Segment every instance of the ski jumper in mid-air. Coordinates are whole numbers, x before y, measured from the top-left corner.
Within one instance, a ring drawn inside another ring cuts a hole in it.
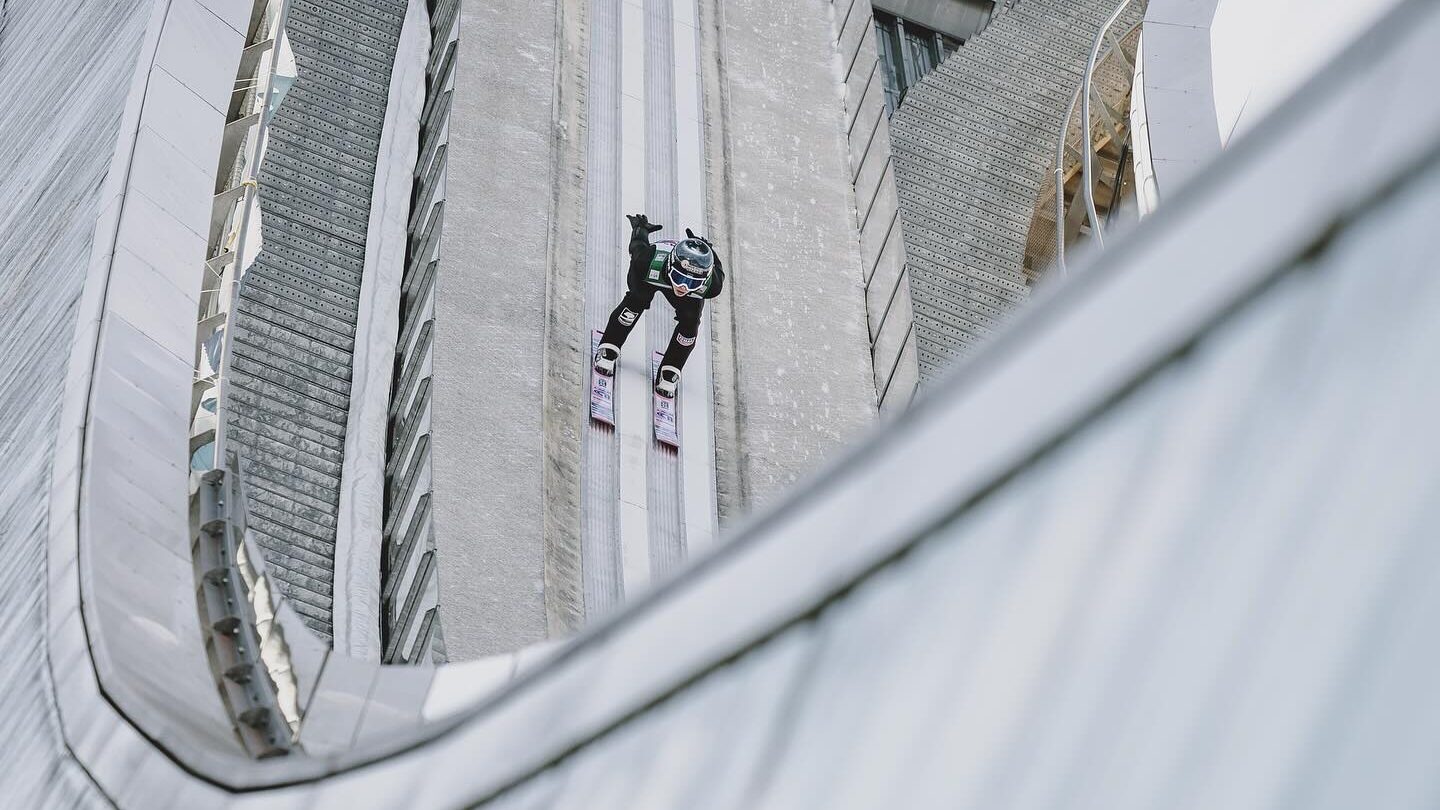
[[[660,291],[673,307],[677,324],[661,361],[655,381],[656,394],[666,397],[675,397],[681,371],[697,340],[705,301],[717,296],[723,288],[724,275],[720,259],[707,239],[695,235],[687,228],[687,239],[650,242],[650,234],[663,228],[649,222],[645,214],[627,215],[633,230],[629,245],[630,263],[627,279],[627,292],[612,314],[601,337],[594,361],[595,372],[612,377],[621,348],[641,315],[649,306],[655,293]]]

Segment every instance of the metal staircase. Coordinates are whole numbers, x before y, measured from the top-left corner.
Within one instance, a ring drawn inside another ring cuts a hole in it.
[[[1026,0],[996,18],[983,33],[961,47],[909,93],[891,121],[896,181],[909,269],[919,367],[922,383],[987,338],[1010,312],[1027,299],[1033,279],[1023,268],[1027,241],[1051,169],[1059,125],[1080,82],[1093,38],[1115,7],[1115,0]],[[1138,21],[1145,4],[1131,4],[1125,22]]]
[[[229,435],[244,450],[251,527],[264,551],[272,575],[306,624],[327,639],[331,636],[336,519],[350,391],[351,364],[375,164],[386,107],[391,70],[406,6],[405,0],[292,0],[287,27],[298,66],[298,78],[271,121],[268,147],[260,179],[264,248],[244,277],[238,302],[230,375]]]
[[[1102,232],[1125,202],[1134,200],[1134,174],[1130,172],[1131,156],[1130,105],[1139,48],[1141,22],[1137,20],[1126,30],[1116,31],[1113,23],[1096,34],[1089,74],[1071,101],[1071,115],[1066,118],[1056,140],[1050,183],[1042,194],[1027,245],[1024,269],[1033,280],[1053,268],[1064,276],[1066,247],[1079,239],[1094,239],[1103,247]],[[1117,22],[1131,0],[1124,0],[1112,15]]]

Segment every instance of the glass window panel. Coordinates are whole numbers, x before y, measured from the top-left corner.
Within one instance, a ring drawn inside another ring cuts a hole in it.
[[[897,45],[897,27],[895,18],[879,13],[875,13],[875,26],[880,63],[878,68],[882,76],[888,114],[892,114],[899,105],[903,89],[903,61],[900,56]]]
[[[882,12],[874,12],[877,43],[888,111],[892,114],[911,88],[942,63],[945,57],[961,44],[959,40]]]

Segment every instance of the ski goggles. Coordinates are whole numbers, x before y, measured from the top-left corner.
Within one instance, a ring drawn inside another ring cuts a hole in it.
[[[705,285],[706,279],[696,277],[685,272],[683,268],[672,265],[668,271],[668,279],[673,287],[678,290],[683,289],[688,292],[699,290]]]

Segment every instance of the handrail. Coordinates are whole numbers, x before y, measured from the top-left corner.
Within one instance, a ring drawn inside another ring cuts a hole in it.
[[[225,372],[229,365],[232,352],[234,309],[239,296],[242,272],[245,266],[245,251],[251,216],[259,194],[259,171],[273,111],[271,100],[274,87],[275,71],[291,5],[290,0],[279,0],[279,8],[271,35],[273,43],[269,59],[269,69],[256,95],[261,99],[260,119],[250,149],[251,153],[246,163],[249,175],[242,183],[245,198],[236,232],[234,251],[234,268],[231,273],[229,301],[230,305],[226,313],[220,360],[216,367],[216,416],[214,454],[217,464],[226,458],[227,420],[223,417],[225,399],[228,392]]]
[[[1105,23],[1097,33],[1091,49],[1082,83],[1082,91],[1081,114],[1087,148],[1082,151],[1082,183],[1086,205],[1086,212],[1097,243],[1103,248],[1103,235],[1095,204],[1091,175],[1093,168],[1093,149],[1088,148],[1092,132],[1091,109],[1092,82],[1102,42],[1105,36],[1132,0],[1121,0]]]
[[[1062,277],[1066,274],[1064,227],[1065,215],[1064,194],[1065,152],[1071,120],[1078,104],[1081,108],[1083,133],[1082,166],[1081,170],[1087,218],[1098,243],[1103,247],[1103,241],[1091,178],[1094,151],[1090,108],[1094,74],[1100,62],[1110,57],[1120,48],[1120,44],[1142,25],[1143,20],[1138,21],[1118,37],[1109,37],[1110,30],[1133,0],[1120,0],[1113,12],[1095,34],[1080,86],[1075,92],[1062,122],[1056,149],[1055,169],[1056,197],[1056,262]]]
[[[277,625],[262,562],[254,557],[247,528],[244,487],[238,458],[232,452],[222,460],[222,465],[204,474],[197,490],[199,525],[196,557],[201,569],[199,594],[205,619],[211,631],[212,648],[220,688],[233,715],[241,741],[252,755],[260,759],[286,755],[292,750],[299,719],[293,672],[283,651],[285,644],[283,629]],[[275,662],[277,652],[282,654],[283,661]]]
[[[1056,263],[1062,278],[1066,276],[1064,228],[1065,230],[1064,179],[1064,155],[1068,137],[1069,123],[1076,107],[1081,89],[1077,88],[1065,115],[1062,120],[1057,146],[1054,172],[1056,201],[1055,214]]]
[[[206,269],[220,283],[202,293],[197,333],[197,366],[192,399],[191,457],[193,514],[198,515],[195,550],[202,622],[211,640],[211,660],[223,698],[244,747],[259,759],[290,754],[299,725],[296,682],[284,629],[276,618],[278,601],[258,550],[246,526],[246,503],[239,454],[227,447],[226,377],[232,354],[235,312],[248,263],[247,244],[259,195],[259,174],[275,103],[276,84],[291,0],[255,0],[258,13],[247,51],[258,55],[243,62],[235,83],[218,170],[227,186],[213,197]],[[202,451],[209,444],[209,459]]]

